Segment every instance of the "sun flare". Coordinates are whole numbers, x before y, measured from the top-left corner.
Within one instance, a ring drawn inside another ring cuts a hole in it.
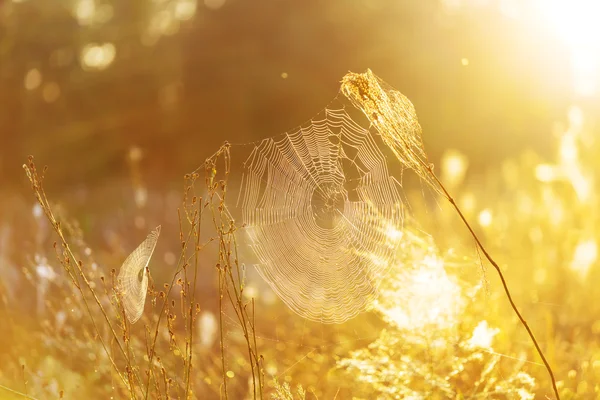
[[[600,25],[597,20],[600,15],[600,2],[593,0],[537,0],[536,5],[556,35],[570,50],[570,61],[572,70],[573,88],[576,93],[583,96],[592,96],[598,92],[598,71],[600,67]]]

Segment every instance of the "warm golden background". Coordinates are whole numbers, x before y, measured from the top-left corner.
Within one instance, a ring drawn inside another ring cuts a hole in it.
[[[347,72],[370,68],[409,97],[417,108],[431,152],[438,154],[449,145],[467,153],[475,166],[487,167],[530,146],[552,155],[552,125],[565,119],[567,107],[574,102],[593,111],[599,101],[581,96],[597,93],[598,31],[594,22],[598,12],[592,1],[385,1],[319,2],[214,0],[106,2],[86,1],[3,1],[1,6],[0,123],[2,134],[2,179],[17,183],[23,156],[33,153],[48,163],[61,165],[61,179],[66,186],[122,174],[124,154],[134,145],[143,148],[152,162],[148,167],[168,180],[177,179],[182,171],[193,168],[224,140],[240,141],[271,136],[284,131],[315,114],[336,95],[341,77]]]
[[[52,201],[79,224],[84,238],[109,272],[159,223],[164,228],[155,259],[167,269],[152,273],[167,281],[178,250],[177,207],[181,202],[182,176],[200,166],[224,141],[248,142],[288,131],[319,112],[335,97],[345,72],[370,69],[409,98],[416,107],[429,156],[505,270],[517,301],[548,354],[564,398],[598,398],[600,394],[600,271],[597,266],[600,219],[596,190],[600,149],[600,3],[593,0],[429,0],[425,1],[157,0],[139,1],[63,0],[0,0],[0,280],[4,286],[2,312],[11,318],[2,340],[0,383],[42,399],[65,391],[67,398],[122,396],[92,365],[97,356],[84,360],[85,340],[73,351],[63,332],[45,329],[63,307],[68,285],[58,291],[60,270],[52,249],[53,235],[35,207],[22,167],[28,155],[50,168],[45,183]],[[306,388],[318,398],[422,398],[478,398],[527,398],[528,393],[551,396],[548,379],[523,331],[510,312],[492,270],[483,289],[474,290],[484,280],[476,265],[457,272],[457,265],[477,264],[477,255],[462,225],[442,200],[419,204],[419,185],[405,185],[419,229],[434,236],[423,248],[449,261],[440,284],[436,279],[389,285],[400,300],[418,298],[400,324],[386,305],[347,326],[313,326],[287,311],[256,277],[258,298],[264,289],[262,328],[268,376]],[[430,310],[463,297],[460,314],[416,322],[419,307]],[[196,397],[212,398],[218,394],[219,369],[201,370]],[[214,273],[208,272],[199,290],[202,307],[214,318],[216,307]],[[484,392],[480,381],[505,383],[506,392]],[[446,275],[468,275],[469,284],[451,286]],[[480,364],[455,369],[470,356]],[[443,349],[460,349],[451,357]],[[54,307],[43,305],[54,296]],[[79,322],[72,320],[74,336]],[[432,339],[446,340],[436,347]],[[425,365],[440,365],[438,372]]]

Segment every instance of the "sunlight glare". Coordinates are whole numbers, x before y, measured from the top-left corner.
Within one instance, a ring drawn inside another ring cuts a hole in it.
[[[483,320],[477,326],[474,330],[472,336],[469,341],[470,345],[475,348],[481,348],[491,350],[494,337],[500,332],[498,328],[490,328],[487,321]]]
[[[598,255],[597,242],[593,239],[587,239],[585,240],[581,240],[576,247],[574,252],[573,259],[570,265],[571,269],[579,275],[581,279],[585,279],[592,265],[596,262]]]
[[[251,285],[247,285],[249,286],[245,286],[243,294],[246,299],[258,298],[259,293],[257,289],[257,288]]]
[[[442,178],[444,182],[451,186],[455,186],[459,184],[463,181],[468,165],[468,158],[462,153],[454,149],[450,149],[443,154],[441,162]]]
[[[471,192],[465,192],[460,196],[459,200],[460,206],[465,212],[470,213],[474,211],[475,210],[477,201],[473,193]]]
[[[596,0],[538,0],[536,4],[560,39],[568,46],[571,52],[571,62],[573,78],[573,88],[576,93],[583,96],[591,96],[596,94],[598,89],[598,71],[600,67],[600,25],[597,21],[600,11],[600,2]]]
[[[35,218],[38,219],[42,217],[43,215],[43,210],[39,203],[37,203],[33,206],[32,211],[32,213]]]
[[[371,260],[374,265],[383,267],[387,265],[387,261],[384,259],[380,257],[375,254],[371,254],[370,257]]]
[[[583,111],[578,106],[571,106],[568,112],[569,126],[567,130],[561,134],[559,142],[559,161],[558,165],[541,163],[535,167],[535,176],[540,182],[566,181],[570,183],[580,201],[585,202],[589,200],[593,190],[594,181],[590,173],[583,168],[579,155],[579,150],[582,145],[583,140],[582,136],[584,121]]]
[[[573,83],[575,92],[583,96],[590,97],[597,93],[598,89],[598,69],[600,66],[600,58],[597,53],[591,52],[586,49],[576,48],[573,52],[571,61],[573,70]]]
[[[197,9],[197,0],[178,0],[175,4],[174,10],[174,14],[175,18],[181,21],[189,20],[193,18],[196,13]]]
[[[81,50],[80,59],[81,66],[86,70],[94,69],[97,70],[104,70],[114,61],[116,53],[116,49],[113,43],[108,43],[98,44],[94,43],[89,43]]]
[[[535,169],[535,175],[538,180],[542,182],[551,182],[557,180],[557,174],[554,166],[549,164],[538,164]]]
[[[566,134],[561,138],[560,147],[560,157],[563,163],[575,163],[578,159],[578,150],[574,135],[570,134]]]
[[[48,264],[46,259],[44,258],[43,257],[36,267],[36,272],[39,278],[44,279],[49,281],[53,281],[57,276],[57,275],[53,268]]]
[[[568,115],[569,125],[570,129],[575,130],[573,131],[580,132],[583,128],[585,120],[584,114],[582,109],[575,105],[569,106]]]
[[[390,323],[404,329],[416,329],[428,326],[435,326],[441,328],[451,326],[454,322],[461,305],[460,287],[447,276],[442,259],[433,255],[427,255],[421,262],[417,270],[403,274],[401,278],[403,282],[401,292],[389,291],[383,291],[382,296],[376,303],[378,309]]]
[[[491,211],[491,210],[487,209],[483,209],[479,214],[478,219],[479,224],[483,227],[488,227],[492,224],[493,218]]]
[[[74,13],[77,20],[79,24],[83,26],[92,24],[95,14],[96,10],[96,6],[94,0],[79,0],[75,5]]]
[[[200,346],[204,348],[210,348],[213,344],[217,337],[218,327],[218,323],[216,318],[213,313],[207,311],[203,311],[198,320],[199,333],[200,339]]]
[[[393,242],[397,242],[398,240],[402,238],[402,232],[395,228],[394,226],[390,225],[387,230],[386,232],[386,236]]]

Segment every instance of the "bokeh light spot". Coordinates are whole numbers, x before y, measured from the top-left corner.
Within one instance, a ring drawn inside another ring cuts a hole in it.
[[[60,88],[56,82],[50,82],[45,84],[43,88],[42,95],[43,99],[48,103],[52,103],[54,102],[59,98],[60,94]]]
[[[596,262],[598,255],[598,250],[596,241],[592,239],[587,239],[579,242],[575,249],[573,259],[570,266],[582,279],[586,278],[591,267]]]
[[[174,12],[175,18],[181,21],[189,20],[193,18],[196,13],[197,9],[197,0],[180,0],[175,3]]]
[[[535,171],[535,175],[538,180],[542,182],[550,182],[555,180],[556,178],[556,174],[555,167],[551,165],[547,164],[540,164],[536,166]]]
[[[29,90],[33,90],[39,87],[42,81],[42,76],[40,72],[37,68],[33,68],[28,71],[25,77],[24,84],[26,89]]]
[[[488,227],[492,224],[493,218],[491,211],[488,209],[484,209],[479,213],[478,220],[479,224],[483,227]]]
[[[469,341],[470,345],[477,348],[491,349],[492,342],[494,337],[499,333],[499,329],[489,327],[489,326],[486,320],[480,322],[474,330],[472,336]]]
[[[455,186],[459,184],[463,181],[468,165],[468,160],[466,156],[457,150],[448,150],[443,154],[441,162],[442,178],[448,185]]]
[[[77,20],[80,25],[90,25],[93,21],[96,10],[96,6],[94,0],[80,0],[75,4],[74,13]]]
[[[220,8],[224,5],[226,0],[204,0],[204,3],[207,8],[215,10]]]
[[[82,49],[80,57],[80,62],[83,69],[88,70],[92,69],[101,70],[105,69],[114,61],[116,54],[116,49],[113,43],[98,44],[90,43]]]
[[[102,23],[106,23],[110,21],[113,17],[114,13],[113,5],[106,3],[98,7],[95,14],[95,22]]]

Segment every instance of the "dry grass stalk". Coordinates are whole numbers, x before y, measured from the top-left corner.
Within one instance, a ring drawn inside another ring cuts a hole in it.
[[[437,192],[442,194],[451,204],[474,239],[478,247],[497,272],[501,280],[504,290],[513,310],[526,330],[543,362],[548,372],[556,398],[560,399],[553,371],[532,331],[514,302],[501,269],[485,248],[451,195],[434,172],[433,166],[428,160],[421,137],[421,128],[418,122],[414,106],[404,95],[388,86],[369,69],[364,73],[349,73],[342,78],[341,92],[351,101],[353,105],[364,113],[370,122],[403,165],[413,170]]]
[[[189,183],[188,187],[194,188],[194,182],[200,177],[199,172],[204,168],[205,178],[205,186],[208,193],[205,205],[209,210],[213,226],[216,231],[219,248],[219,255],[216,267],[219,281],[219,318],[221,363],[223,379],[223,395],[227,399],[229,395],[227,387],[223,314],[225,310],[224,297],[228,299],[242,330],[246,344],[251,371],[253,399],[263,398],[264,376],[262,357],[258,352],[254,320],[255,310],[253,298],[250,302],[244,302],[244,290],[243,279],[238,254],[238,248],[235,236],[237,228],[233,219],[226,206],[227,196],[228,180],[230,172],[230,145],[226,142],[215,154],[207,159],[204,165],[193,173],[188,175]],[[253,310],[248,310],[249,304]]]
[[[0,389],[1,389],[15,396],[21,397],[26,399],[37,400],[36,398],[29,395],[10,388],[3,385],[0,385]]]
[[[132,366],[131,359],[116,331],[113,324],[93,287],[87,277],[83,269],[83,263],[76,258],[67,241],[60,222],[55,216],[51,208],[43,186],[44,173],[39,174],[34,162],[33,157],[29,157],[28,163],[23,165],[35,196],[43,211],[61,241],[62,253],[55,242],[54,247],[59,261],[80,294],[96,335],[99,339],[106,354],[119,378],[128,389],[132,398],[137,398],[136,394],[135,381],[141,384],[141,380]],[[127,378],[118,367],[104,339],[101,331],[95,318],[83,287],[88,289],[105,320],[112,336],[112,340],[116,345],[126,361]]]
[[[158,236],[158,230],[152,233],[146,241],[126,260],[119,276],[113,268],[109,280],[100,275],[101,286],[97,286],[89,273],[68,243],[67,236],[74,233],[66,221],[61,222],[51,207],[43,187],[43,173],[39,173],[31,156],[24,168],[31,183],[33,192],[44,213],[60,240],[54,247],[58,259],[82,300],[82,305],[92,325],[90,339],[98,338],[111,366],[131,399],[148,398],[151,390],[156,398],[171,398],[171,392],[177,390],[177,398],[194,398],[194,381],[198,378],[193,375],[194,327],[201,306],[194,301],[200,267],[200,253],[207,244],[216,240],[219,244],[219,259],[218,263],[221,316],[221,353],[223,386],[227,398],[226,381],[227,377],[224,327],[222,318],[226,305],[222,300],[228,299],[242,328],[246,342],[253,383],[252,388],[254,398],[263,398],[264,375],[262,365],[262,356],[258,354],[255,332],[254,302],[245,302],[235,237],[236,228],[225,204],[229,163],[228,146],[224,146],[215,156],[209,158],[199,171],[185,176],[184,204],[179,211],[181,252],[170,283],[164,285],[165,291],[156,290],[147,266]],[[145,348],[132,340],[131,324],[141,318],[146,292],[150,295],[152,306],[156,307],[157,300],[162,301],[154,327],[145,324]],[[165,363],[158,355],[160,338],[159,331],[165,329],[170,355],[174,354],[183,361],[183,371],[179,373],[171,370],[176,362]],[[128,271],[137,282],[140,273],[142,277],[133,302],[128,300],[123,274]],[[201,221],[207,210],[217,234],[205,240],[201,236]],[[144,380],[140,377],[141,365],[140,349],[148,361]],[[174,288],[179,290],[179,311],[170,296]],[[208,194],[208,199],[193,194],[196,189]],[[203,172],[205,171],[204,182],[194,187]],[[180,331],[186,332],[183,341],[177,336]],[[223,178],[216,181],[217,167]],[[184,378],[175,380],[171,373]],[[115,357],[113,346],[120,357]],[[106,304],[110,304],[112,310],[106,309]],[[102,318],[105,323],[99,323],[98,318]],[[193,265],[194,271],[188,271]],[[108,331],[110,338],[105,338]]]

